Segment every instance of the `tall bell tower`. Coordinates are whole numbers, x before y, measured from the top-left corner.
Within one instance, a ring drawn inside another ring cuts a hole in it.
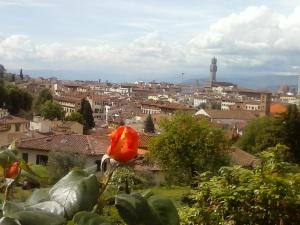
[[[211,61],[210,70],[210,80],[211,84],[215,82],[216,82],[216,78],[217,66],[217,60],[214,56]]]

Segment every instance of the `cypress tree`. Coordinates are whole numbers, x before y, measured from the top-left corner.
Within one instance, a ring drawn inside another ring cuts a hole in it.
[[[20,76],[19,74],[21,80],[25,79],[24,78],[24,76],[23,73],[22,68],[21,68],[20,72]]]
[[[155,129],[154,125],[153,120],[150,114],[149,114],[146,119],[144,123],[144,131],[147,133],[155,133]]]
[[[81,106],[80,111],[79,111],[83,118],[84,132],[86,133],[87,131],[95,126],[94,118],[93,117],[93,112],[90,103],[86,99],[82,99],[81,104]]]

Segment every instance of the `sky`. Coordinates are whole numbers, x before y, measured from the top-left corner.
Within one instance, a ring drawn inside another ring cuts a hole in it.
[[[4,65],[8,71],[16,72],[22,67],[25,74],[48,76],[56,76],[62,79],[76,79],[120,81],[149,80],[163,80],[180,81],[184,72],[184,79],[208,77],[210,60],[215,55],[218,59],[218,71],[217,76],[227,76],[291,75],[300,73],[300,0],[210,0],[206,1],[200,0],[87,0],[83,1],[75,0],[0,0],[0,64]]]

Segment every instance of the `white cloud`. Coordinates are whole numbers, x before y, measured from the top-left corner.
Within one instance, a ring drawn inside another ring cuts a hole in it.
[[[94,40],[90,43],[72,45],[64,43],[37,44],[27,36],[17,35],[0,38],[0,61],[8,67],[17,68],[24,64],[33,69],[37,68],[50,69],[91,69],[98,70],[104,67],[116,73],[137,74],[164,74],[168,74],[180,71],[188,71],[195,74],[204,73],[208,70],[209,59],[214,55],[219,58],[219,72],[224,73],[236,69],[236,73],[248,71],[253,72],[253,67],[257,71],[269,71],[273,73],[277,71],[291,72],[299,67],[300,57],[300,7],[294,9],[293,13],[286,15],[281,14],[265,6],[249,7],[237,14],[233,14],[223,18],[212,24],[207,31],[196,34],[192,39],[182,43],[166,41],[156,32],[147,33],[127,44],[119,45]],[[148,29],[148,25],[141,23],[133,23],[128,26]]]
[[[190,52],[209,52],[223,58],[224,64],[235,66],[237,63],[239,66],[244,65],[245,69],[250,66],[260,66],[266,63],[272,63],[272,59],[282,57],[282,67],[289,67],[289,61],[295,61],[295,58],[300,59],[295,53],[300,54],[300,7],[296,8],[293,13],[287,16],[281,14],[265,6],[259,7],[249,7],[238,14],[233,14],[220,20],[216,23],[212,24],[207,32],[200,33],[193,38],[188,44]]]
[[[46,0],[0,0],[0,7],[11,6],[25,6],[42,7],[46,7],[54,5],[50,2]]]

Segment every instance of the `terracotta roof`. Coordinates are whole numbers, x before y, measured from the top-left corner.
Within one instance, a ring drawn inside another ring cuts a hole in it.
[[[76,103],[80,103],[82,99],[81,97],[77,97],[71,96],[73,97],[69,96],[54,96],[54,100],[59,101],[71,102]]]
[[[238,165],[245,166],[250,167],[248,166],[255,167],[258,165],[259,165],[260,161],[257,157],[254,156],[249,153],[237,148],[234,148],[229,154],[229,156],[230,158],[233,163]]]
[[[176,103],[172,103],[158,102],[152,101],[154,102],[149,101],[147,102],[142,102],[141,105],[157,107],[158,108],[165,109],[182,110],[195,110],[194,108],[188,107],[188,106]]]
[[[270,108],[270,113],[273,114],[277,114],[282,113],[287,111],[287,105],[279,103],[271,103]]]
[[[148,149],[151,139],[156,136],[155,134],[141,133],[139,135],[140,144],[139,142],[139,148],[146,149]]]
[[[109,142],[108,138],[102,138],[94,136],[88,135],[64,134],[59,134],[50,136],[46,137],[38,138],[20,141],[18,144],[18,148],[23,149],[28,149],[44,151],[57,150],[70,150],[74,152],[77,152],[90,155],[100,155],[105,153],[108,146],[109,146]]]
[[[10,115],[9,115],[7,116],[6,116],[2,118],[0,118],[0,124],[10,124],[25,123],[29,123],[29,121],[23,118]]]
[[[237,110],[205,110],[205,111],[209,116],[210,118],[215,119],[229,119],[246,120],[251,120],[255,118],[256,118],[255,114],[249,111]]]

